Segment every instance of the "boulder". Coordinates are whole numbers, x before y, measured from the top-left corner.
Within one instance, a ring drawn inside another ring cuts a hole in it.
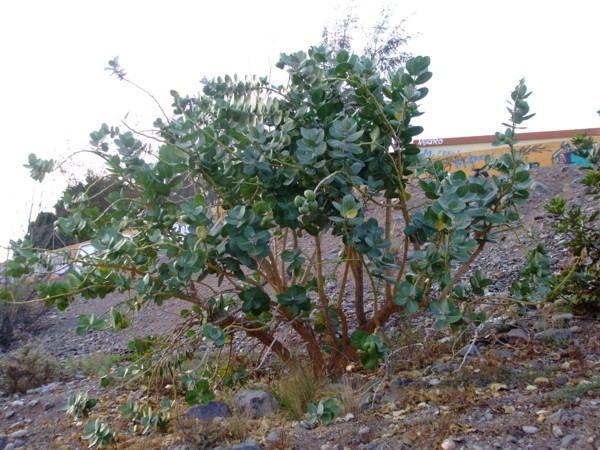
[[[277,402],[271,393],[265,390],[242,390],[237,393],[234,400],[235,407],[240,413],[252,418],[258,418],[273,413],[278,406]]]
[[[232,417],[232,412],[228,405],[222,402],[215,401],[211,401],[204,405],[197,405],[190,407],[187,411],[187,415],[193,418],[208,421],[218,417]]]

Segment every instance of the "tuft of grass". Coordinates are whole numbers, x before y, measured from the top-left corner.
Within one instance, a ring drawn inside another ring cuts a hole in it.
[[[587,395],[595,394],[596,396],[600,395],[600,378],[595,378],[591,383],[585,384],[579,384],[575,386],[567,386],[548,393],[548,397],[560,403],[567,405],[571,405],[577,402],[577,400]]]
[[[310,403],[315,403],[322,395],[328,383],[328,379],[318,377],[314,374],[309,365],[296,364],[286,373],[282,373],[281,377],[275,388],[275,394],[280,403],[281,407],[288,412],[293,418],[298,419],[302,418],[307,411],[307,405]]]
[[[0,388],[9,395],[17,392],[24,393],[29,390],[59,379],[61,371],[59,362],[42,351],[36,343],[30,341],[5,358],[0,361]]]
[[[89,376],[91,375],[104,376],[108,374],[112,366],[125,359],[126,357],[119,355],[101,353],[97,353],[92,355],[81,358],[70,360],[64,364],[65,369],[72,373],[76,373],[80,372],[84,375]]]

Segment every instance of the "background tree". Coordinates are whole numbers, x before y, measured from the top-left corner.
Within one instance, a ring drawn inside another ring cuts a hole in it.
[[[412,55],[404,49],[412,37],[406,34],[405,26],[407,19],[397,20],[393,11],[389,6],[385,6],[381,9],[375,22],[369,26],[362,24],[357,14],[353,1],[347,5],[345,16],[324,27],[322,33],[321,45],[328,46],[336,52],[340,50],[353,51],[376,62],[379,71],[396,70],[402,66]],[[361,47],[356,45],[356,34],[360,32]]]

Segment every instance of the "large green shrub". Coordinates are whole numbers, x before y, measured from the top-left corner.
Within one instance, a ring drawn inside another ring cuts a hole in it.
[[[466,281],[464,276],[487,244],[497,242],[498,234],[519,222],[517,206],[527,200],[531,174],[514,149],[516,127],[529,118],[528,91],[522,80],[512,93],[508,128],[497,135],[499,145],[508,145],[512,151],[486,163],[491,178],[468,177],[464,172],[445,173],[440,162],[425,161],[412,140],[424,130],[412,121],[420,115],[419,103],[428,93],[430,58],[418,56],[408,61],[403,69],[383,74],[377,71],[375,62],[341,51],[335,55],[323,47],[283,56],[276,66],[289,72],[288,86],[271,86],[267,79],[228,77],[207,82],[200,97],[183,96],[173,90],[173,113],[156,120],[155,138],[160,142],[157,150],[134,133],[105,125],[91,134],[91,151],[104,161],[109,173],[137,195],[127,198],[111,193],[111,206],[103,211],[90,209],[84,196],[64,203],[71,215],[56,222],[60,232],[91,240],[97,252],[81,261],[82,267],[62,280],[38,284],[39,298],[64,310],[77,295],[98,299],[114,291],[129,293],[130,300],[112,311],[107,321],[85,315],[77,330],[127,327],[131,315],[147,302],[161,304],[175,298],[190,302],[191,307],[182,311],[183,322],[174,339],[135,339],[129,346],[135,353],[133,366],[121,373],[146,373],[159,362],[174,367],[203,345],[222,347],[238,331],[256,339],[287,362],[292,358],[291,345],[305,351],[315,372],[339,374],[349,362],[360,359],[365,367],[373,368],[388,350],[379,332],[393,314],[429,308],[439,329],[479,324],[485,317],[471,308],[491,281],[479,271]],[[528,266],[512,289],[521,299],[535,293],[545,272],[543,248],[531,252]],[[190,402],[209,399],[208,380],[219,371],[196,370],[182,376]],[[39,255],[25,245],[14,249],[15,259],[8,265],[13,276],[29,274]],[[408,207],[407,184],[423,173],[417,182],[431,203],[417,212]],[[34,178],[41,179],[55,164],[31,156],[28,165]],[[324,288],[327,270],[338,264],[342,274],[334,296]],[[339,261],[326,260],[324,240],[339,247]],[[277,337],[283,323],[295,336],[292,345]],[[366,215],[367,206],[384,209],[383,223]],[[183,182],[194,185],[196,196],[180,195]],[[344,308],[344,294],[353,283],[352,308]],[[396,237],[392,232],[398,213],[405,232]],[[116,59],[109,66],[120,79],[127,79]],[[186,224],[190,234],[183,235],[174,229],[177,224]],[[208,191],[219,200],[211,208],[205,199]],[[125,236],[126,229],[135,231],[132,237]]]

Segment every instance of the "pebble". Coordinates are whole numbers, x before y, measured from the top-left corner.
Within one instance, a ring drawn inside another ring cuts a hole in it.
[[[10,434],[10,437],[14,439],[22,438],[27,436],[29,434],[29,430],[25,429],[20,429]]]
[[[12,408],[13,407],[22,407],[24,406],[24,402],[20,400],[16,400],[11,403]]]
[[[447,439],[442,442],[441,447],[444,450],[454,450],[456,447],[456,443],[451,439]]]
[[[281,438],[281,431],[279,430],[274,430],[265,438],[265,442],[268,444],[274,444],[278,442]]]
[[[525,433],[530,434],[535,434],[539,432],[539,428],[538,428],[534,426],[523,426],[522,429]]]
[[[344,416],[343,421],[348,422],[354,419],[355,417],[352,413],[348,413]]]
[[[367,426],[363,426],[359,428],[358,433],[359,435],[363,436],[368,434],[371,432],[371,428]]]
[[[542,331],[535,334],[536,339],[548,342],[561,341],[571,341],[573,338],[573,332],[568,329],[549,329]]]
[[[563,436],[564,434],[562,430],[562,428],[557,425],[553,425],[552,428],[552,433],[554,437],[559,438]]]
[[[440,384],[441,382],[442,381],[437,378],[432,378],[434,379],[429,380],[428,384],[431,386],[435,386]]]
[[[569,434],[562,439],[561,442],[560,446],[564,448],[568,448],[569,446],[579,440],[579,436],[578,436],[574,434]]]
[[[563,374],[555,377],[554,382],[557,386],[562,386],[566,385],[569,381],[570,380],[568,376]]]
[[[494,419],[494,415],[491,413],[489,412],[485,414],[484,417],[487,420],[492,420]]]

